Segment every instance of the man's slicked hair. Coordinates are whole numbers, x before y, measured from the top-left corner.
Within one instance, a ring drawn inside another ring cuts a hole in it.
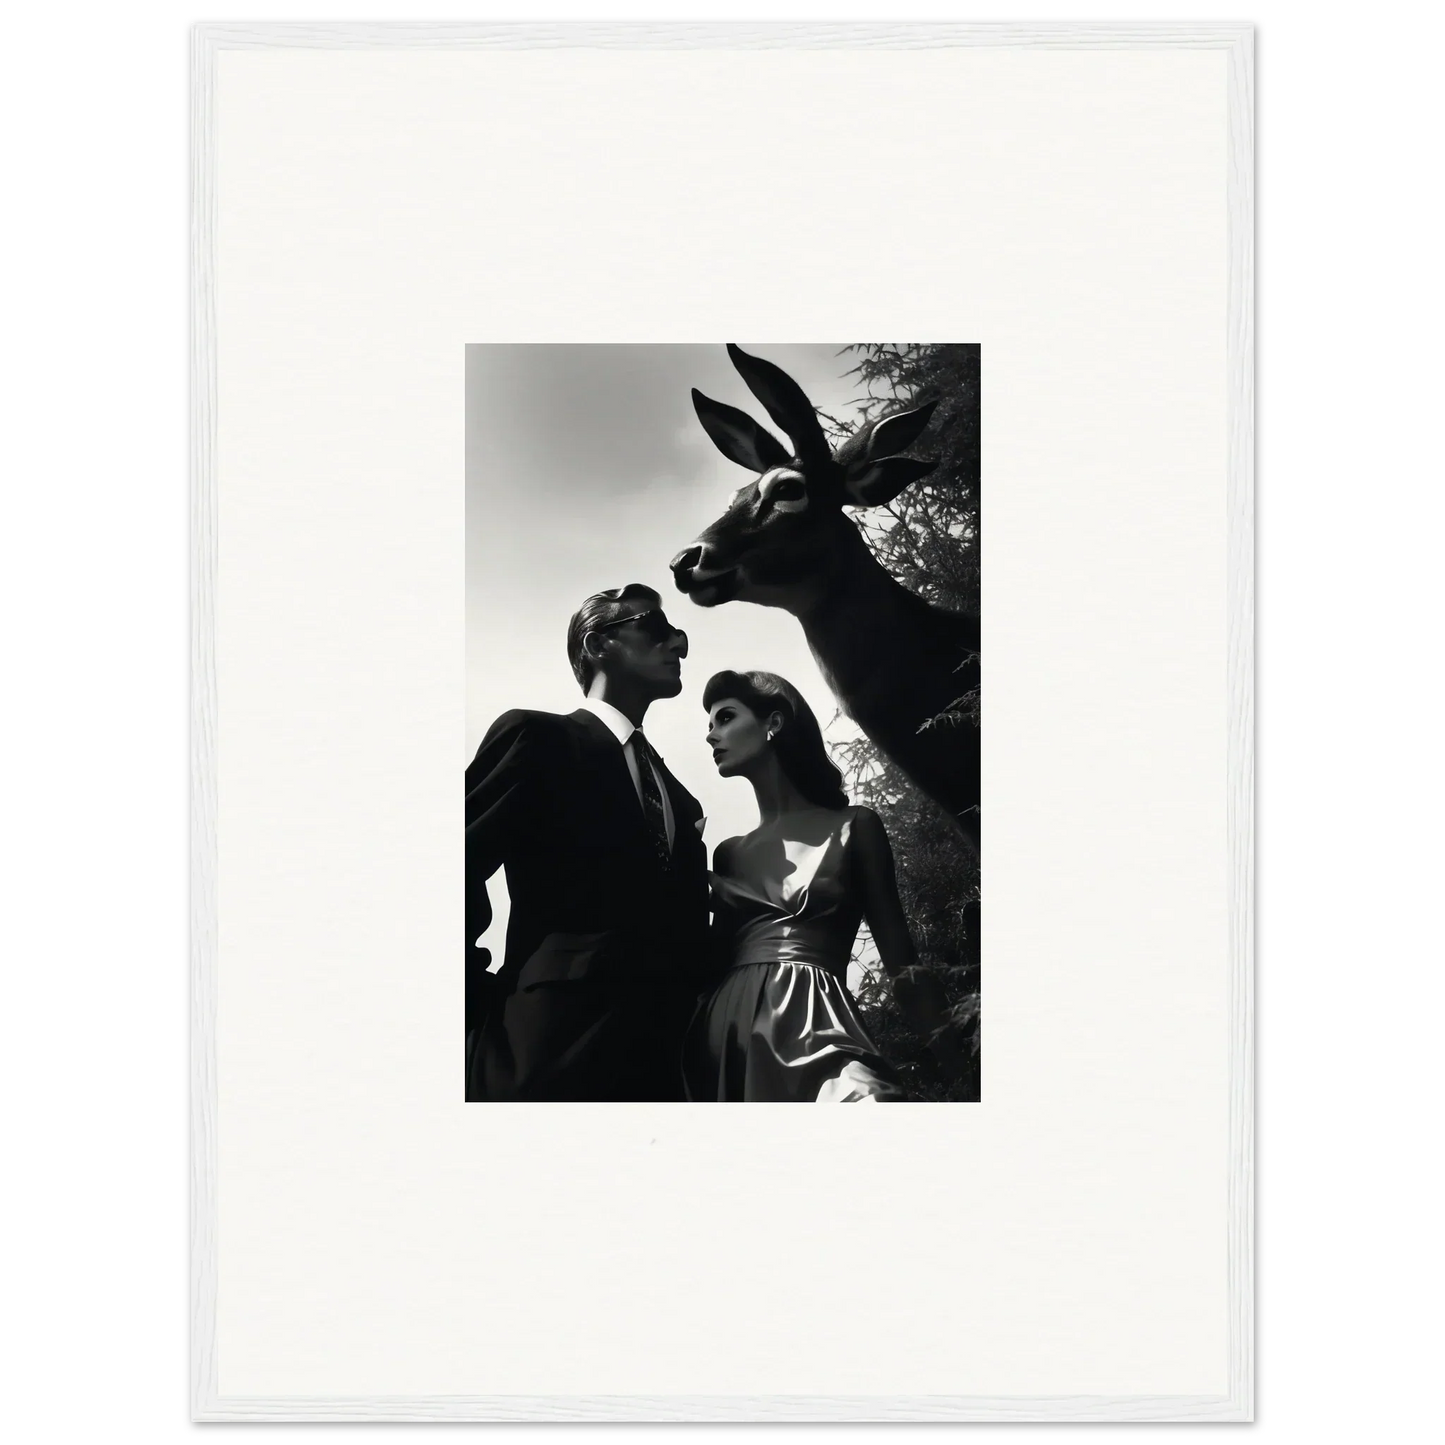
[[[595,665],[584,649],[583,642],[587,633],[623,615],[625,604],[639,600],[647,600],[655,607],[661,604],[660,594],[650,587],[636,583],[604,591],[587,598],[570,619],[567,632],[567,656],[574,674],[585,695],[596,672]]]

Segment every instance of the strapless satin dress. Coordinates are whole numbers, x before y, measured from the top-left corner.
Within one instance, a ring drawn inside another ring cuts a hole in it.
[[[683,1067],[687,1097],[694,1101],[878,1102],[904,1100],[905,1094],[868,1034],[846,985],[847,966],[861,919],[861,905],[850,879],[849,856],[855,809],[818,813],[805,840],[752,839],[733,845],[726,874],[711,873],[715,937],[731,962],[722,982],[696,1013],[684,1042]]]

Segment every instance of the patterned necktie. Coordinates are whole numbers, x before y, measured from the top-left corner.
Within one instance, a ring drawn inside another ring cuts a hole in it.
[[[671,851],[668,843],[663,802],[654,767],[658,759],[641,728],[637,726],[631,738],[637,763],[643,811],[649,835],[660,862],[665,870],[671,869]]]

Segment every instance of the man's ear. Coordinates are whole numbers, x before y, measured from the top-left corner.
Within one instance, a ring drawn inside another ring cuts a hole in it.
[[[590,631],[584,634],[581,645],[584,655],[596,662],[600,660],[606,640],[603,634],[597,631]]]

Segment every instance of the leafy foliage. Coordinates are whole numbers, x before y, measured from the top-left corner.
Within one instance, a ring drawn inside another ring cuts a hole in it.
[[[918,971],[934,976],[949,1001],[950,1015],[967,1039],[973,1067],[963,1079],[946,1079],[898,1008],[890,979],[855,953],[865,972],[857,997],[864,1018],[884,1054],[898,1064],[913,1097],[928,1100],[979,1098],[979,861],[943,810],[914,786],[869,739],[861,737],[837,749],[852,799],[875,810],[883,820],[894,851],[900,893],[918,952]],[[938,400],[930,425],[909,453],[940,460],[934,472],[906,489],[890,504],[852,514],[877,558],[898,581],[932,603],[951,610],[977,613],[980,599],[980,359],[978,346],[870,344],[848,348],[864,396],[859,406],[863,423],[900,407]],[[957,729],[959,746],[978,746],[979,696],[976,688],[965,690],[925,726]],[[823,417],[835,441],[860,425],[858,415],[845,421]]]

